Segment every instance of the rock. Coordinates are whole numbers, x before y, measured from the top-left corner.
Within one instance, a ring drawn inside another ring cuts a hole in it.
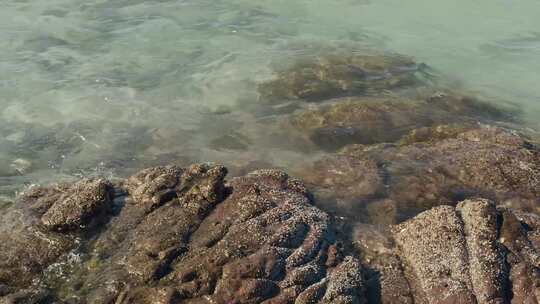
[[[397,203],[393,200],[389,199],[383,199],[381,200],[376,200],[371,202],[366,206],[366,210],[368,214],[369,219],[371,223],[376,224],[387,226],[392,224],[396,224],[398,217],[398,207]]]
[[[210,147],[217,150],[241,150],[239,151],[247,150],[249,146],[252,142],[245,136],[239,133],[234,132],[224,135],[220,137],[215,138],[210,141]]]
[[[346,277],[331,277],[332,269],[325,266],[328,249],[336,240],[329,222],[328,216],[311,205],[305,187],[299,182],[290,178],[282,172],[273,170],[264,170],[255,172],[244,177],[236,178],[231,181],[232,194],[224,201],[204,220],[199,228],[192,236],[190,249],[172,265],[172,271],[165,279],[179,285],[180,294],[186,298],[186,303],[212,301],[219,303],[228,303],[236,301],[240,303],[284,303],[294,300],[302,290],[322,280],[326,280],[338,284],[350,284],[359,288],[339,293],[351,297],[345,303],[354,303],[362,298],[360,283],[345,283]],[[332,298],[332,291],[329,286],[322,295]],[[350,271],[360,271],[359,267]]]
[[[46,267],[56,262],[62,256],[77,246],[76,235],[56,232],[60,231],[67,232],[78,229],[100,215],[101,211],[107,208],[110,198],[111,184],[102,180],[83,180],[72,185],[58,185],[47,188],[37,187],[29,190],[13,205],[4,210],[0,227],[0,283],[16,287],[26,287],[40,275]]]
[[[302,183],[277,170],[260,170],[225,182],[226,169],[220,165],[200,164],[184,168],[175,166],[157,167],[144,170],[115,185],[102,180],[84,180],[76,183],[32,189],[20,199],[17,210],[9,211],[2,217],[8,224],[0,237],[0,267],[3,300],[18,297],[29,302],[33,295],[16,295],[14,287],[45,286],[50,291],[47,296],[54,302],[111,303],[290,303],[299,298],[307,303],[365,303],[365,289],[359,260],[353,256],[346,256],[340,246],[336,230],[329,216],[312,205],[311,197]],[[110,209],[101,225],[88,225],[83,229],[71,229],[75,223],[88,223],[92,218],[101,218],[94,208],[108,204]],[[17,221],[21,211],[27,214],[28,219]],[[113,189],[122,186],[125,190]]]
[[[402,137],[399,142],[402,145],[409,145],[414,143],[423,142],[435,142],[446,139],[451,138],[455,138],[461,133],[471,130],[476,129],[477,125],[464,123],[466,124],[460,124],[438,125],[430,127],[422,127],[415,129],[411,131],[407,134]]]
[[[469,200],[460,203],[457,208],[446,206],[437,207],[423,213],[412,219],[393,228],[393,235],[397,244],[396,253],[404,263],[407,277],[416,303],[537,303],[539,299],[538,252],[530,246],[530,242],[522,229],[522,225],[512,211],[505,209],[497,210],[494,203],[486,200]]]
[[[41,221],[45,227],[50,230],[62,230],[79,229],[89,223],[90,219],[95,218],[96,215],[107,210],[110,206],[112,195],[112,185],[108,182],[104,180],[84,180],[75,184],[61,194],[56,200],[41,217]]]
[[[323,105],[317,108],[304,111],[292,117],[291,122],[292,128],[308,137],[311,141],[324,150],[333,151],[349,144],[372,144],[388,142],[395,142],[401,139],[404,144],[415,142],[442,139],[454,136],[458,133],[474,128],[477,122],[510,121],[514,119],[502,110],[483,101],[455,93],[449,92],[448,94],[429,96],[420,95],[414,98],[384,97],[354,97],[336,100],[327,105]]]
[[[13,161],[10,165],[11,168],[19,174],[21,174],[21,175],[26,173],[31,169],[32,165],[31,161],[28,160],[23,158],[18,158],[14,160]]]
[[[506,285],[507,271],[504,260],[505,256],[503,251],[497,240],[498,223],[499,217],[494,204],[485,200],[478,200],[474,201],[465,201],[458,204],[457,210],[463,222],[465,237],[466,235],[467,248],[469,259],[471,280],[473,289],[479,303],[503,303],[507,297]]]
[[[540,252],[537,251],[532,244],[525,229],[527,226],[520,222],[516,215],[510,210],[501,209],[502,221],[499,240],[507,251],[507,255],[506,262],[510,268],[508,280],[512,283],[512,292],[513,296],[512,303],[536,303],[540,302]]]
[[[327,208],[343,210],[354,210],[350,201],[354,201],[358,204],[362,202],[367,202],[379,196],[385,192],[384,185],[384,178],[379,170],[379,166],[376,161],[367,157],[357,157],[350,155],[336,155],[333,157],[328,157],[320,159],[308,167],[297,171],[295,174],[301,176],[304,181],[310,186],[316,189],[317,201],[320,204],[325,204]],[[327,203],[334,201],[334,208]]]
[[[425,141],[406,144],[350,145],[333,155],[325,157],[296,171],[296,175],[306,180],[313,189],[319,204],[330,210],[342,210],[343,215],[354,210],[362,216],[369,215],[368,221],[381,222],[381,218],[394,217],[398,221],[414,215],[435,205],[446,204],[453,204],[470,197],[486,197],[504,205],[530,212],[539,212],[540,182],[540,150],[519,135],[496,127],[486,126],[478,126],[472,130],[456,132],[453,136],[440,138],[438,136]],[[376,209],[368,206],[382,200],[388,208]],[[320,202],[331,202],[333,198],[339,208],[328,207]],[[382,214],[385,209],[388,213]]]
[[[34,227],[26,227],[21,231],[8,232],[4,231],[0,232],[0,284],[5,284],[14,288],[19,288],[26,287],[35,279],[39,277],[45,268],[58,260],[62,255],[75,247],[75,241],[72,237],[56,234],[45,234]]]
[[[341,56],[335,55],[317,56],[308,58],[300,61],[286,69],[278,71],[272,80],[259,84],[258,90],[262,100],[266,102],[281,102],[292,99],[299,99],[309,101],[316,101],[350,95],[366,94],[396,88],[415,85],[420,81],[415,75],[422,67],[409,58],[403,56],[386,54],[367,54],[363,55]]]
[[[349,144],[370,144],[384,142],[392,142],[397,140],[411,129],[419,126],[431,124],[432,118],[426,114],[419,113],[419,109],[422,109],[420,104],[413,100],[406,100],[389,97],[366,97],[362,98],[349,98],[312,110],[305,111],[293,117],[291,123],[295,129],[307,135],[315,144],[323,149],[331,151]]]
[[[3,297],[0,292],[0,304],[32,304],[49,303],[52,299],[48,291],[44,289],[22,289],[24,290],[19,290]]]
[[[448,206],[442,206],[425,212],[419,215],[412,220],[396,227],[394,236],[404,263],[409,274],[408,279],[413,289],[414,298],[420,303],[475,303],[468,266],[468,260],[465,236],[462,224],[454,209]]]
[[[150,211],[177,196],[175,188],[178,186],[183,170],[182,168],[175,166],[167,166],[165,167],[156,167],[143,170],[132,176],[128,179],[125,186],[130,194],[133,203],[142,204],[147,211]]]
[[[392,226],[390,235],[376,226],[365,224],[356,225],[352,235],[353,245],[360,254],[365,273],[368,299],[370,303],[468,303],[491,304],[514,303],[538,303],[539,297],[539,250],[532,245],[531,237],[537,234],[540,221],[536,215],[513,211],[506,208],[497,208],[494,202],[483,199],[471,199],[459,203],[457,207],[447,206],[438,206],[422,213],[398,225]]]
[[[357,224],[353,230],[352,239],[354,247],[358,250],[362,258],[361,260],[365,270],[368,300],[369,303],[414,303],[414,300],[409,283],[404,273],[403,267],[400,260],[393,247],[393,243],[386,232],[375,226],[367,224]]]
[[[113,184],[102,180],[83,180],[75,183],[30,189],[1,215],[0,234],[0,303],[266,303],[504,303],[537,303],[540,298],[540,255],[539,251],[540,217],[526,212],[513,210],[484,199],[472,199],[458,203],[457,207],[438,206],[387,230],[388,221],[375,225],[355,223],[330,216],[313,205],[312,197],[303,183],[278,170],[260,170],[225,181],[226,169],[220,165],[199,164],[187,167],[169,166],[146,169],[121,182]],[[444,140],[481,137],[501,145],[515,143],[517,139],[489,129],[493,138],[475,129]],[[87,224],[81,229],[49,229],[43,223],[43,216],[56,209],[63,227],[75,227],[65,223],[92,223],[97,220],[100,225]],[[392,200],[378,200],[367,210],[375,214],[380,206],[388,207],[390,213],[396,212]],[[106,202],[109,206],[105,215],[85,206],[100,206],[95,202]]]

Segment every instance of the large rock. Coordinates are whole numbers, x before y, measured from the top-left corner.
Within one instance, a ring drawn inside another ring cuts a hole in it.
[[[511,121],[512,117],[504,111],[486,102],[464,95],[448,92],[436,92],[430,95],[419,94],[413,98],[399,98],[394,96],[374,97],[354,97],[336,100],[311,110],[307,110],[292,116],[291,121],[292,129],[306,137],[319,147],[325,150],[333,151],[349,144],[372,144],[399,141],[402,137],[409,135],[402,140],[406,142],[421,141],[429,138],[450,136],[458,130],[466,130],[478,122],[490,122],[502,120]],[[449,128],[435,130],[436,126],[452,124]]]
[[[109,183],[102,180],[83,180],[72,185],[60,185],[49,187],[39,187],[31,189],[21,197],[17,203],[3,210],[2,219],[0,226],[0,284],[17,288],[27,286],[40,275],[46,267],[56,262],[63,255],[78,245],[77,234],[73,233],[69,234],[55,232],[60,231],[77,230],[77,233],[86,229],[85,225],[91,224],[92,220],[106,218],[112,194],[112,187]]]
[[[112,198],[112,186],[109,182],[102,180],[84,180],[76,183],[59,196],[56,200],[41,217],[41,221],[45,227],[51,230],[58,230],[79,229],[86,224],[99,213],[106,211],[110,206]]]
[[[530,214],[525,214],[504,208],[497,209],[493,202],[482,199],[462,201],[457,207],[445,206],[436,207],[392,228],[390,237],[371,225],[360,225],[355,228],[353,236],[354,245],[362,254],[363,267],[368,270],[366,283],[370,302],[377,303],[477,303],[481,304],[522,303],[539,303],[540,298],[539,253],[538,249],[532,245],[533,237],[528,236],[537,234],[540,217]]]
[[[183,168],[175,166],[157,167],[141,171],[122,183],[123,190],[117,189],[112,199],[112,184],[91,180],[57,187],[36,189],[24,197],[17,210],[29,210],[32,219],[22,223],[21,231],[9,236],[2,234],[2,266],[0,276],[5,302],[13,298],[30,300],[40,294],[40,287],[45,287],[46,297],[55,301],[86,303],[291,303],[365,303],[365,292],[360,263],[355,257],[346,255],[341,246],[330,216],[313,206],[305,185],[279,171],[271,170],[257,171],[224,183],[226,169],[222,166],[203,164]],[[105,213],[80,211],[94,209],[86,207],[107,205],[112,205]],[[74,230],[72,223],[88,223],[95,217],[102,218],[101,225],[80,225]],[[64,216],[45,216],[53,207],[60,211],[53,211]],[[51,227],[44,218],[59,218]],[[28,293],[14,293],[24,287],[31,288]],[[9,212],[2,219],[16,218],[16,214]],[[27,235],[44,239],[38,242]],[[55,243],[53,236],[65,241]]]
[[[91,180],[31,190],[3,213],[0,231],[0,303],[303,303],[537,303],[540,298],[540,216],[497,206],[492,201],[478,199],[461,202],[456,207],[444,206],[436,207],[392,228],[390,233],[382,226],[355,223],[351,218],[334,218],[312,205],[312,199],[303,183],[278,170],[260,170],[225,182],[226,169],[220,165],[200,164],[184,168],[176,166],[157,167],[144,170],[124,181],[113,184],[102,180]],[[70,223],[52,230],[42,219],[53,207],[63,212],[58,223]],[[508,142],[504,135],[498,142]],[[98,209],[102,212],[80,212]],[[105,206],[96,209],[87,206]]]
[[[296,173],[312,186],[320,204],[335,201],[341,210],[368,210],[360,215],[383,219],[385,215],[379,214],[387,210],[387,216],[399,215],[403,218],[439,204],[454,204],[468,197],[480,196],[492,199],[501,204],[532,212],[539,212],[540,194],[540,150],[519,135],[499,128],[487,126],[477,126],[469,130],[447,128],[442,126],[446,133],[434,132],[436,136],[430,138],[424,136],[421,140],[412,140],[410,135],[405,143],[373,145],[356,145],[348,146],[334,156],[324,157]]]

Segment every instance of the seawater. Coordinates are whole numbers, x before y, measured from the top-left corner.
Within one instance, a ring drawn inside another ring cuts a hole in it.
[[[195,161],[214,161],[240,167],[253,160],[285,168],[306,157],[307,151],[281,149],[272,146],[272,140],[265,138],[259,119],[240,110],[257,102],[256,84],[270,77],[274,65],[293,60],[321,46],[351,51],[366,48],[395,52],[411,56],[442,74],[447,80],[483,95],[517,104],[525,112],[526,128],[540,127],[540,0],[457,0],[451,1],[401,0],[279,0],[263,1],[229,0],[84,1],[76,0],[0,0],[0,201],[10,199],[27,185],[74,178],[85,175],[125,176],[140,167],[171,162],[186,164]],[[228,143],[231,136],[238,142]]]

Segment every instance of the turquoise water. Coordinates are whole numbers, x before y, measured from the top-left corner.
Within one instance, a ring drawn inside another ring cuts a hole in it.
[[[525,111],[528,127],[539,128],[540,103],[540,0],[456,0],[452,1],[346,0],[321,1],[305,0],[286,1],[198,0],[158,1],[0,0],[0,196],[11,196],[24,185],[93,174],[122,176],[137,168],[168,162],[216,161],[234,167],[263,163],[286,168],[305,157],[306,151],[282,149],[274,145],[260,119],[242,110],[257,102],[256,84],[270,77],[274,66],[322,47],[354,51],[367,47],[405,54],[429,65],[451,82],[484,95],[516,103]],[[231,149],[219,144],[233,136],[236,141]]]

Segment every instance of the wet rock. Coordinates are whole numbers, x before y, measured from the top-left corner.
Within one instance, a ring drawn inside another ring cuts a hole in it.
[[[63,184],[49,187],[38,187],[30,189],[14,204],[4,210],[0,227],[0,283],[7,284],[7,286],[24,287],[39,277],[45,268],[58,260],[69,251],[77,247],[77,234],[60,233],[56,231],[70,232],[78,229],[100,215],[102,211],[107,209],[107,205],[110,201],[111,189],[110,184],[102,180],[83,180],[72,185]]]
[[[434,142],[442,140],[449,138],[455,138],[461,133],[477,128],[478,126],[473,124],[469,124],[465,123],[465,124],[438,125],[430,127],[422,127],[415,129],[411,131],[407,134],[402,137],[399,142],[402,145],[407,145],[419,142]]]
[[[98,213],[106,212],[110,205],[112,197],[112,185],[108,182],[104,180],[84,180],[75,184],[61,194],[56,200],[41,217],[41,221],[45,227],[50,230],[64,230],[79,229],[89,223],[90,219],[94,218]]]
[[[94,258],[95,266],[86,284],[95,293],[99,293],[101,288],[107,290],[113,281],[122,288],[128,285],[158,280],[167,273],[171,262],[186,250],[187,242],[202,220],[223,197],[225,193],[223,180],[227,170],[219,165],[201,164],[183,168],[172,166],[151,168],[141,171],[128,179],[126,186],[130,195],[119,215],[111,220],[110,226],[96,241],[91,254]],[[108,276],[111,282],[103,282],[100,276]],[[171,194],[163,195],[164,191]]]
[[[376,161],[367,157],[358,157],[351,155],[337,155],[334,157],[321,159],[317,161],[312,165],[296,173],[297,175],[301,176],[306,183],[316,189],[317,200],[319,204],[334,201],[336,207],[342,210],[351,210],[350,201],[358,203],[366,202],[379,196],[381,192],[384,193],[384,177],[380,174],[379,166]]]
[[[371,97],[369,98],[355,98],[345,99],[327,106],[312,110],[305,111],[293,117],[291,122],[294,128],[305,134],[319,147],[331,151],[349,144],[371,144],[381,142],[394,142],[415,126],[431,124],[432,117],[418,112],[420,108],[418,103],[412,100],[402,100],[394,98]]]
[[[248,146],[251,142],[249,139],[241,134],[232,132],[234,133],[229,134],[219,137],[213,139],[210,143],[210,147],[217,150],[247,150]]]
[[[367,224],[357,224],[353,230],[352,239],[354,247],[358,250],[361,255],[361,260],[366,270],[365,272],[368,301],[370,303],[414,303],[414,300],[409,283],[405,275],[400,259],[395,251],[393,243],[387,232],[373,225]]]
[[[540,256],[539,252],[540,218],[536,215],[501,207],[488,200],[475,199],[461,202],[455,206],[436,207],[392,228],[390,235],[384,225],[355,224],[353,229],[314,206],[312,197],[303,183],[278,170],[261,170],[225,181],[226,169],[219,165],[199,164],[187,167],[169,166],[146,169],[121,182],[113,184],[100,180],[84,180],[76,183],[31,189],[1,215],[0,236],[0,303],[267,303],[535,303],[539,301]],[[103,218],[84,206],[99,206],[94,202],[106,202],[111,208],[99,225],[87,225],[82,229],[47,229],[42,218],[54,209],[62,225]],[[481,137],[501,145],[520,142],[515,138],[488,128],[493,139],[475,129],[444,140]],[[387,206],[390,212],[396,212],[392,200],[375,200],[371,209]]]
[[[539,223],[536,215],[513,211],[506,208],[497,208],[494,202],[483,199],[473,199],[460,202],[457,207],[447,206],[436,207],[422,213],[413,218],[398,225],[392,226],[390,235],[374,225],[358,224],[353,231],[352,236],[353,245],[360,254],[365,273],[368,299],[370,303],[499,303],[538,303],[538,249],[531,246],[532,240],[528,235],[534,236],[538,231],[535,223]]]
[[[25,287],[29,285],[34,279],[38,278],[44,269],[49,265],[57,261],[62,255],[76,246],[74,239],[68,236],[56,234],[45,234],[34,227],[28,227],[21,231],[4,231],[0,232],[0,284],[5,284],[14,288]]]
[[[405,266],[405,271],[416,303],[537,303],[539,298],[538,281],[538,252],[530,247],[530,243],[522,227],[523,223],[519,221],[513,212],[506,209],[497,210],[494,203],[486,200],[468,200],[460,203],[457,208],[446,206],[437,207],[423,213],[412,219],[393,228],[393,235],[397,245],[396,253]]]
[[[540,253],[535,249],[527,235],[527,227],[526,223],[520,222],[517,216],[510,210],[501,208],[502,222],[500,229],[500,235],[499,242],[508,250],[506,262],[510,268],[508,280],[512,283],[512,292],[513,296],[512,303],[538,303],[540,300]]]
[[[414,297],[421,303],[475,303],[468,266],[468,260],[465,236],[462,224],[454,209],[448,206],[442,206],[425,212],[419,215],[413,220],[396,227],[395,240],[401,252],[406,269],[409,274],[409,281],[414,291]]]
[[[371,223],[376,224],[387,226],[392,224],[396,224],[398,217],[398,207],[397,203],[393,200],[389,199],[382,199],[370,202],[366,207],[367,214]]]
[[[342,303],[354,303],[362,298],[360,281],[349,282],[349,276],[345,275],[332,277],[333,269],[325,266],[329,246],[335,242],[335,236],[330,225],[328,216],[311,205],[305,187],[299,182],[290,178],[282,172],[273,170],[262,170],[231,180],[232,194],[215,209],[201,224],[198,229],[192,236],[190,249],[173,263],[171,273],[164,279],[178,284],[180,292],[186,299],[186,303],[212,301],[219,303],[228,303],[236,301],[240,303],[286,303],[292,301],[306,288],[322,280],[326,280],[338,286],[357,286],[355,290],[343,289],[337,294],[350,297]],[[329,286],[321,291],[323,298],[335,299],[335,287]],[[357,267],[349,270],[357,273],[361,270]]]
[[[451,136],[440,139],[438,135],[425,141],[408,144],[352,145],[345,148],[333,156],[325,157],[301,170],[296,171],[296,175],[306,180],[315,191],[316,197],[329,202],[332,196],[338,202],[337,206],[346,206],[348,211],[355,210],[362,214],[367,214],[363,210],[367,206],[369,215],[375,222],[382,218],[396,216],[398,221],[439,204],[454,204],[466,198],[480,196],[489,198],[503,205],[531,212],[538,212],[540,192],[540,150],[519,135],[499,128],[487,126],[478,126],[473,129],[455,133]],[[369,205],[385,199],[387,208],[373,210]],[[385,209],[387,213],[381,214]]]
[[[10,164],[10,168],[15,171],[19,174],[21,174],[21,175],[26,173],[31,169],[32,165],[31,161],[21,158],[17,158]]]
[[[167,166],[165,167],[156,167],[143,170],[128,178],[125,186],[129,193],[134,203],[142,204],[149,211],[176,197],[176,186],[178,186],[183,170],[182,168],[175,166]]]
[[[259,85],[258,90],[262,100],[266,102],[280,102],[292,99],[299,99],[309,101],[318,101],[343,96],[364,94],[413,85],[420,82],[415,75],[422,67],[409,58],[404,56],[385,54],[366,54],[343,56],[336,55],[316,56],[302,60],[284,70],[277,71],[274,79]]]
[[[362,267],[358,259],[345,255],[338,242],[335,228],[329,216],[312,205],[311,197],[302,183],[277,170],[260,170],[225,182],[226,169],[220,165],[201,164],[187,167],[169,166],[146,169],[115,185],[101,180],[84,180],[77,183],[31,189],[23,196],[17,210],[2,215],[7,224],[0,234],[0,282],[4,287],[2,300],[17,297],[30,301],[31,295],[18,295],[13,288],[28,286],[31,282],[37,286],[46,286],[50,291],[47,296],[54,302],[107,303],[290,303],[299,298],[306,303],[365,303]],[[73,229],[101,216],[96,211],[109,205],[107,220],[97,225],[86,225],[84,229]],[[20,211],[28,218],[20,222]]]
[[[48,291],[44,289],[34,289],[25,289],[14,292],[2,297],[2,294],[0,292],[0,304],[32,304],[49,303],[53,300],[50,295]]]
[[[506,290],[507,278],[507,268],[504,260],[505,256],[503,250],[497,241],[498,237],[497,233],[499,221],[499,215],[493,203],[485,200],[478,200],[474,201],[465,201],[458,204],[457,210],[463,222],[467,245],[467,249],[469,257],[470,273],[472,286],[479,303],[504,303],[508,295]]]

